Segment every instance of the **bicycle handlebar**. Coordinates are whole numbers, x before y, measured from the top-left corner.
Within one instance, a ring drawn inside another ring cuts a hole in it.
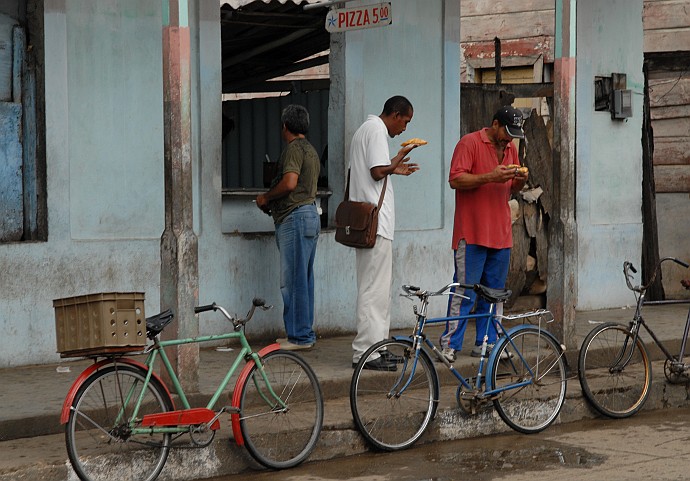
[[[476,286],[471,284],[462,284],[457,282],[455,283],[451,283],[434,292],[428,292],[416,286],[410,285],[403,285],[402,288],[406,294],[401,294],[406,297],[416,296],[421,298],[425,296],[430,297],[446,294],[446,291],[454,287],[458,287],[471,290],[476,290]],[[448,295],[460,296],[466,299],[470,299],[467,296],[453,292],[448,293]]]
[[[216,310],[218,306],[214,303],[213,304],[202,306],[198,306],[194,308],[195,315],[196,314],[203,312],[212,310]]]
[[[632,275],[630,271],[634,274],[638,272],[631,262],[625,261],[623,265],[624,274],[626,279],[626,284],[630,290],[641,293],[645,292],[654,281],[660,270],[661,264],[666,261],[670,260],[686,268],[690,267],[688,263],[673,257],[665,257],[658,262],[652,275],[649,281],[646,285],[633,286],[631,282]]]
[[[214,303],[208,305],[198,306],[194,308],[195,314],[208,311],[219,311],[237,328],[238,328],[247,323],[252,317],[256,308],[260,308],[264,310],[272,309],[271,305],[267,306],[264,299],[258,298],[253,298],[252,305],[247,315],[244,319],[239,319],[232,316],[228,313],[226,309],[221,306]]]

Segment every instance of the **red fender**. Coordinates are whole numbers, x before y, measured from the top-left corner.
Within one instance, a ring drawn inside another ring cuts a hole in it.
[[[72,385],[67,395],[62,408],[60,422],[64,424],[68,421],[70,410],[77,392],[87,378],[100,368],[113,363],[113,359],[105,359],[90,366],[82,372]],[[142,368],[143,370],[148,371],[148,367],[144,364],[131,358],[120,358],[116,361],[119,363],[125,364]],[[169,398],[172,400],[171,394],[166,385],[162,381],[160,377],[155,373],[152,373],[152,377],[159,381],[164,388]],[[174,407],[174,400],[173,402],[173,409]]]
[[[233,390],[231,405],[238,409],[238,413],[231,414],[231,420],[234,438],[237,445],[242,446],[244,445],[244,440],[241,432],[240,423],[240,417],[239,410],[240,404],[241,388],[247,380],[250,371],[255,365],[255,361],[251,360],[244,365],[244,367],[240,373]],[[258,352],[259,357],[263,357],[272,352],[280,349],[280,345],[276,342],[265,347]]]

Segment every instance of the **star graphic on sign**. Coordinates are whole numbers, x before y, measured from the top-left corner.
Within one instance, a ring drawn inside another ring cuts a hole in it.
[[[328,24],[330,26],[335,26],[336,23],[336,19],[335,15],[332,15],[327,18]]]

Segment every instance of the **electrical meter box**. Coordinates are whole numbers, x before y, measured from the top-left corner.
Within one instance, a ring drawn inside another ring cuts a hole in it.
[[[622,119],[632,117],[632,90],[617,90],[613,90],[613,95],[612,118],[615,119]]]

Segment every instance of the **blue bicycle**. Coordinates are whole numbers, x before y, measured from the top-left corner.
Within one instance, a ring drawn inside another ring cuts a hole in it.
[[[555,421],[564,403],[566,391],[567,362],[564,353],[565,349],[552,334],[542,328],[542,323],[553,322],[553,316],[548,310],[540,310],[514,315],[504,316],[495,314],[496,304],[507,300],[512,293],[508,290],[491,289],[484,286],[452,283],[433,293],[410,285],[403,286],[403,296],[420,302],[413,309],[417,320],[411,336],[402,336],[384,340],[372,346],[360,359],[353,373],[350,391],[351,410],[357,427],[370,445],[380,450],[393,451],[409,447],[421,437],[435,416],[439,401],[440,390],[439,377],[432,361],[432,355],[447,367],[458,381],[456,399],[459,407],[471,414],[475,414],[481,405],[492,402],[500,417],[512,428],[523,433],[534,433],[542,431]],[[463,377],[425,334],[424,329],[427,324],[445,323],[450,320],[475,319],[486,317],[496,326],[499,337],[493,349],[487,348],[489,322],[484,336],[477,374],[468,378]],[[460,295],[451,291],[453,287],[473,290],[491,305],[487,314],[434,318],[427,318],[427,308],[431,297],[445,295]],[[382,356],[390,367],[385,371],[366,369],[365,364]],[[518,325],[508,328],[502,324],[518,321]]]

